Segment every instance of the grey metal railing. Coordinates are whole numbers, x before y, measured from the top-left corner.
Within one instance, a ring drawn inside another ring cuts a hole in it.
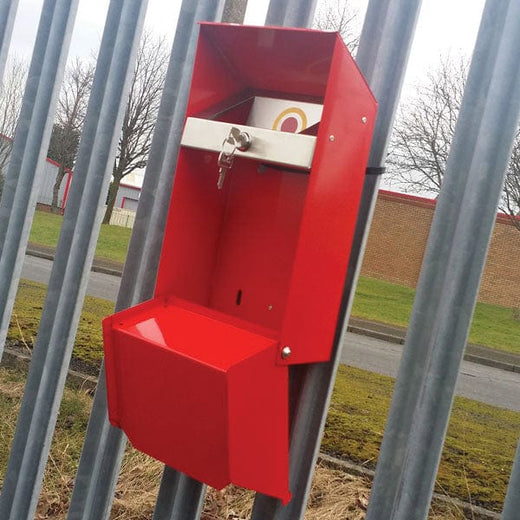
[[[484,12],[444,178],[428,242],[394,394],[380,454],[366,520],[395,519],[422,519],[427,517],[457,380],[496,214],[497,207],[520,113],[520,76],[517,63],[520,46],[520,2],[516,0],[499,2],[488,0]]]
[[[112,0],[110,4],[84,126],[79,146],[74,175],[58,243],[39,329],[34,348],[23,399],[0,500],[0,517],[4,519],[31,519],[34,515],[55,425],[80,314],[86,291],[86,283],[93,259],[97,239],[101,224],[102,210],[111,175],[138,43],[143,25],[147,2],[140,0]]]
[[[317,0],[271,0],[269,6],[265,21],[265,25],[270,26],[275,26],[298,27],[302,28],[311,27],[315,12]]]
[[[502,516],[502,520],[515,520],[518,516],[520,509],[520,442],[517,447],[516,455],[511,474],[511,477],[506,496]]]
[[[367,516],[368,520],[426,518],[457,377],[507,161],[520,110],[520,77],[516,58],[520,49],[520,0],[487,1],[463,104],[430,239]],[[146,0],[111,0],[66,212],[0,500],[0,519],[33,519],[52,436],[101,221],[101,209],[108,186],[137,45],[147,5]],[[45,0],[20,119],[0,207],[0,343],[3,347],[33,215],[38,172],[45,159],[56,101],[78,0]],[[221,19],[225,0],[183,0],[139,205],[116,306],[120,310],[147,299],[153,295],[198,34],[197,21]],[[301,392],[296,396],[291,443],[290,487],[294,498],[287,506],[270,497],[257,494],[251,520],[302,520],[347,322],[378,186],[378,177],[370,175],[366,178],[331,362],[291,368],[291,378],[301,381]],[[368,165],[382,168],[421,0],[370,0],[356,60],[380,104]],[[68,513],[68,520],[108,519],[127,438],[108,423],[104,374],[102,370]],[[206,486],[166,466],[153,515],[154,520],[197,520],[201,514]],[[317,0],[271,0],[265,24],[310,27]],[[0,0],[0,78],[18,1]],[[520,499],[520,447],[503,511],[504,520],[517,518]]]
[[[15,16],[17,11],[19,0],[6,0],[0,3],[0,82],[3,77],[10,43],[14,24]]]
[[[35,209],[38,186],[38,174],[43,168],[49,143],[57,101],[77,8],[78,0],[45,0],[43,7],[18,123],[11,151],[9,165],[6,173],[0,206],[0,278],[2,282],[0,286],[0,356],[3,351],[22,267],[23,260]]]

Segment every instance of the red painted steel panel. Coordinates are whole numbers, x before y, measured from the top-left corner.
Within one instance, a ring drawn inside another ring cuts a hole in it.
[[[279,362],[292,364],[327,361],[330,357],[349,258],[376,114],[376,103],[342,41],[338,39],[336,46],[312,168],[287,306],[286,314],[280,338],[282,349],[286,344],[293,351],[290,357]]]
[[[330,357],[377,105],[338,35],[302,30],[202,24],[187,114],[241,125],[247,122],[252,96],[265,95],[281,99],[308,100],[324,105],[311,172],[282,169],[245,158],[237,158],[221,190],[217,189],[217,153],[182,148],[179,155],[154,299],[111,317],[104,322],[107,382],[110,420],[125,431],[135,446],[190,476],[219,488],[231,482],[289,501],[288,487],[288,364],[324,361]],[[279,350],[288,345],[292,355],[283,361]]]
[[[221,232],[212,286],[213,290],[210,306],[221,311],[278,331],[283,319],[289,283],[298,236],[299,224],[305,198],[308,175],[300,173],[289,173],[267,168],[261,172],[257,171],[258,165],[248,159],[236,162],[226,181],[229,185],[228,203]]]
[[[227,319],[205,309],[176,299],[170,301],[157,299],[111,317],[104,321],[108,381],[109,415],[112,424],[123,429],[135,447],[193,477],[219,489],[232,482],[240,485],[252,486],[287,501],[290,496],[287,485],[288,421],[288,384],[286,367],[276,367],[277,341],[229,323]],[[254,466],[254,476],[249,475]]]

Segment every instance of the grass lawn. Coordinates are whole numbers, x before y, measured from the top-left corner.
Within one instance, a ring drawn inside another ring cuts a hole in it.
[[[101,325],[101,320],[113,312],[114,303],[101,299],[87,296],[84,303],[74,347],[74,357],[91,366],[97,367],[103,356],[103,347]],[[39,283],[22,280],[19,286],[8,334],[9,339],[19,341],[32,347],[37,332],[45,298],[46,287]]]
[[[92,402],[89,392],[67,385],[61,406],[37,511],[37,518],[51,518],[55,520],[65,520],[76,471]],[[363,520],[369,492],[369,481],[323,467],[318,467],[311,492],[305,520]],[[127,446],[110,519],[143,520],[152,517],[163,465]],[[0,475],[4,475],[26,377],[23,372],[0,368],[0,413],[3,419],[0,423]],[[234,518],[249,518],[253,501],[253,492],[230,486],[220,492],[209,488],[201,520],[218,520]],[[435,506],[429,520],[460,520],[464,518],[457,509]]]
[[[520,425],[520,414],[503,410],[457,397],[444,450],[436,489],[439,493],[500,511],[505,493]],[[378,453],[393,384],[391,379],[348,367],[340,367],[322,445],[323,452],[373,467]],[[89,392],[67,386],[61,407],[38,510],[42,518],[64,519],[92,403]],[[339,520],[364,518],[362,505],[367,501],[370,483],[357,478],[321,468],[316,477],[309,504],[310,509],[306,520]],[[128,520],[150,518],[163,465],[128,447],[117,491],[113,517]],[[3,440],[0,450],[0,475],[4,474],[26,376],[18,371],[1,368],[0,373],[0,410],[3,420],[0,425],[0,435]],[[227,518],[224,511],[231,506],[237,511],[250,511],[252,493],[231,487],[221,492],[211,491],[206,506],[205,520]],[[460,519],[465,517],[454,511],[432,513],[431,519]]]
[[[499,507],[503,499],[520,430],[520,414],[457,397],[455,402],[438,479],[438,491],[495,509]],[[342,366],[339,371],[323,444],[323,451],[373,467],[379,450],[393,386],[393,379],[352,368]],[[74,349],[74,356],[91,365],[97,365],[102,356],[101,319],[112,311],[113,303],[87,296]],[[24,331],[23,339],[29,344],[36,332],[44,296],[45,286],[31,282],[21,282],[9,335],[10,339],[20,339],[20,331]]]
[[[456,396],[437,480],[436,491],[495,510],[500,510],[504,499],[520,431],[520,414]],[[340,366],[327,421],[322,450],[335,456],[352,460],[368,467],[374,467],[379,451],[393,388],[394,379],[346,366]]]
[[[407,327],[415,295],[415,290],[408,287],[370,278],[360,277],[353,305],[352,316],[398,326]],[[476,307],[469,338],[469,342],[520,354],[520,320],[516,317],[513,309],[479,302]]]
[[[100,233],[96,250],[96,257],[116,262],[124,262],[132,229],[118,226],[113,226],[102,224]],[[63,218],[61,215],[57,215],[41,211],[36,211],[34,217],[29,240],[31,243],[38,244],[50,247],[56,247],[58,241],[60,229]]]

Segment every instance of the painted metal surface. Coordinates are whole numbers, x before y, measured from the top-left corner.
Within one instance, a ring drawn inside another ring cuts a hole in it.
[[[328,361],[331,355],[349,257],[376,115],[376,103],[366,84],[339,37],[335,44],[315,153],[310,176],[287,300],[287,306],[281,333],[281,345],[291,347],[292,355],[281,362],[293,364]]]
[[[287,502],[290,497],[287,484],[288,444],[288,400],[283,398],[287,392],[287,370],[274,364],[277,344],[275,339],[252,332],[221,313],[176,299],[153,299],[104,321],[107,382],[110,420],[126,432],[134,447],[198,480],[220,489],[232,482],[241,486],[261,490]]]
[[[106,367],[110,420],[125,431],[136,447],[197,479],[219,488],[232,482],[288,501],[288,362],[303,363],[329,358],[349,251],[377,106],[360,74],[337,35],[329,33],[202,24],[187,115],[196,117],[201,112],[241,127],[249,114],[237,100],[268,90],[282,97],[319,98],[324,107],[310,174],[275,168],[245,156],[237,158],[220,191],[216,185],[216,155],[203,149],[183,148],[179,154],[155,297],[150,302],[117,314],[105,323]],[[298,333],[297,341],[291,343],[292,355],[283,360],[279,351]],[[283,132],[261,129],[260,136],[269,132],[273,140]],[[243,51],[255,57],[253,70]],[[251,127],[252,150],[258,129]],[[293,62],[295,81],[286,64]],[[269,78],[265,73],[268,60],[272,64]],[[301,291],[312,294],[301,302]],[[317,74],[308,74],[313,65]]]
[[[299,97],[308,99],[320,95],[323,109],[310,176],[271,168],[263,163],[259,174],[257,162],[238,158],[221,193],[213,189],[216,162],[212,154],[183,149],[179,159],[167,234],[164,244],[157,286],[158,294],[171,293],[260,325],[280,331],[280,348],[289,345],[293,355],[280,363],[293,364],[327,360],[330,354],[355,220],[375,116],[376,103],[342,43],[335,34],[283,29],[244,28],[206,24],[202,27],[188,116],[208,112],[239,126],[249,116],[236,101],[251,98],[251,92],[274,91],[283,97],[296,95],[295,89],[300,86]],[[255,54],[254,68],[244,54],[244,48]],[[285,63],[293,63],[295,82]],[[221,108],[227,103],[232,107],[231,116]],[[240,305],[235,304],[239,290],[242,296]],[[193,169],[201,170],[200,176],[193,178]],[[270,74],[265,78],[267,63],[271,63]],[[215,70],[221,70],[219,81],[215,80]],[[277,49],[276,60],[272,60],[273,49]],[[256,133],[251,129],[253,144]]]

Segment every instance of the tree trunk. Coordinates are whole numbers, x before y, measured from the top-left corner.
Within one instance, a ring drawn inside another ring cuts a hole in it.
[[[114,179],[110,186],[107,201],[107,206],[105,214],[103,220],[103,224],[109,224],[112,214],[121,180],[122,177],[114,173]]]
[[[60,213],[61,208],[58,208],[58,202],[59,192],[63,179],[65,175],[65,169],[63,165],[60,165],[53,188],[53,191],[51,207],[51,212],[56,214]]]

